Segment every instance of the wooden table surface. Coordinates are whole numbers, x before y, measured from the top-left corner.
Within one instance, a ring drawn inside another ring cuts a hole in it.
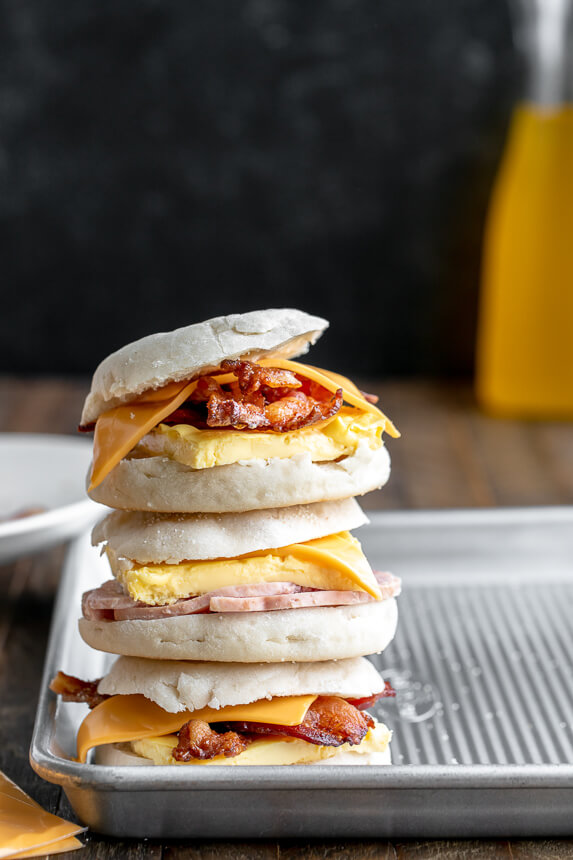
[[[476,410],[468,385],[408,382],[369,384],[367,388],[380,394],[382,408],[393,418],[403,433],[402,439],[388,441],[394,467],[388,486],[362,500],[365,508],[403,509],[573,504],[573,427],[569,423],[500,421],[485,417]],[[0,568],[0,768],[50,811],[69,817],[73,814],[59,788],[39,780],[28,764],[28,753],[53,600],[66,547],[60,547]],[[110,857],[221,860],[272,860],[316,860],[421,858],[573,858],[573,840],[388,841],[384,840],[314,842],[287,840],[243,843],[189,841],[184,843],[110,840],[88,833],[84,852],[59,857],[78,856],[91,860]],[[0,431],[74,433],[87,385],[83,380],[19,379],[0,377]]]

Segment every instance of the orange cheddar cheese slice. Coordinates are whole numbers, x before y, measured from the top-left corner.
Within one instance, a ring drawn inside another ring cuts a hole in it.
[[[120,460],[129,453],[146,433],[183,403],[191,392],[193,383],[184,382],[172,383],[158,391],[150,392],[146,400],[141,399],[110,409],[98,417],[95,426],[92,469],[89,488],[91,490],[98,486]],[[162,400],[156,399],[162,394]]]
[[[21,799],[12,791],[11,793],[0,793],[0,858],[32,856],[42,855],[63,850],[64,841],[68,848],[82,847],[78,840],[68,841],[76,834],[82,832],[86,829],[47,812],[30,799]]]
[[[317,696],[313,694],[309,695],[263,699],[249,704],[228,706],[220,709],[209,708],[173,713],[168,712],[141,694],[111,696],[94,708],[86,717],[78,730],[77,743],[77,759],[85,763],[89,749],[104,744],[122,742],[170,734],[178,731],[188,720],[197,719],[212,722],[233,720],[294,726],[300,724]]]
[[[184,381],[170,383],[159,389],[147,392],[139,398],[104,412],[97,418],[94,436],[93,459],[89,490],[98,486],[115,466],[127,455],[148,432],[181,405],[197,387],[198,380]],[[233,374],[220,374],[214,377],[221,384],[231,381],[235,378]]]
[[[376,600],[383,598],[375,576],[358,540],[348,532],[340,532],[328,536],[275,549],[251,552],[235,558],[187,561],[176,564],[135,564],[128,570],[118,570],[112,557],[112,571],[133,599],[151,605],[164,603],[194,595],[200,595],[229,586],[288,581],[300,586],[328,590],[364,591]]]
[[[10,842],[2,840],[4,836],[8,836],[0,823],[0,857],[13,857],[24,858],[41,856],[75,850],[84,847],[82,843],[73,836],[56,837],[57,841],[50,841],[47,845],[44,841],[46,837],[41,828],[44,811],[41,806],[28,795],[0,770],[0,822],[4,813],[9,809],[9,813],[17,825],[21,824],[24,817],[24,826],[20,835],[20,846],[24,840],[22,835],[27,829],[30,840],[28,849],[15,851],[4,855],[3,850],[11,851]],[[9,800],[15,800],[28,805],[43,815],[36,819],[37,829],[35,833],[29,833],[34,816],[16,805],[10,804]],[[70,824],[70,832],[81,832],[86,829]],[[49,827],[53,825],[54,821],[48,821]]]
[[[7,795],[11,797],[28,803],[34,806],[40,806],[35,801],[1,771],[0,772],[0,795]]]
[[[29,850],[8,855],[6,860],[22,860],[25,858],[48,856],[52,857],[57,854],[69,852],[84,847],[83,842],[73,836],[57,840],[41,847],[34,847]]]
[[[390,420],[373,404],[367,401],[355,384],[342,375],[285,359],[261,359],[258,363],[262,366],[272,366],[288,370],[310,379],[333,393],[339,388],[342,388],[344,401],[362,411],[370,412],[385,420],[385,431],[394,438],[399,438],[400,433]]]
[[[377,600],[381,599],[381,592],[373,572],[357,541],[347,532],[343,532],[301,543],[292,545],[272,551],[278,555],[286,556],[290,555],[301,560],[308,560],[326,568],[338,571],[348,578],[347,590],[362,590],[369,594]]]

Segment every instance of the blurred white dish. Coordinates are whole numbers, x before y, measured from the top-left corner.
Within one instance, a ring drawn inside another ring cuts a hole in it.
[[[92,440],[64,436],[27,433],[0,433],[0,563],[5,563],[23,555],[27,555],[67,539],[87,528],[109,510],[87,498],[85,491],[85,478],[92,456]],[[38,513],[20,516],[24,511],[40,509]]]

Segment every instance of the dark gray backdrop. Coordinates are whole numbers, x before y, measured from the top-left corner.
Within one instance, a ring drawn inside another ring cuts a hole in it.
[[[0,246],[1,260],[0,371],[87,372],[110,350],[152,331],[180,326],[215,314],[267,306],[295,305],[329,317],[333,328],[312,358],[363,374],[462,373],[471,370],[481,234],[485,207],[514,95],[516,74],[506,5],[498,0],[77,0],[0,0]]]

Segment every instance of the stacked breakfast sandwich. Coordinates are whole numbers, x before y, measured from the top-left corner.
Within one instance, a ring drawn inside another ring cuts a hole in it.
[[[108,356],[97,369],[82,414],[81,429],[94,432],[94,452],[88,495],[116,510],[94,528],[93,541],[107,554],[113,579],[84,594],[79,632],[90,646],[119,656],[104,679],[88,682],[59,673],[51,687],[67,700],[87,702],[91,708],[78,733],[78,756],[82,761],[96,747],[96,762],[116,764],[216,764],[389,763],[390,731],[364,710],[382,696],[393,693],[364,655],[382,652],[396,630],[398,578],[373,571],[351,531],[367,521],[354,497],[384,485],[390,465],[382,434],[399,435],[371,398],[339,374],[291,361],[313,344],[327,326],[326,321],[293,309],[275,309],[218,318],[137,341]]]

